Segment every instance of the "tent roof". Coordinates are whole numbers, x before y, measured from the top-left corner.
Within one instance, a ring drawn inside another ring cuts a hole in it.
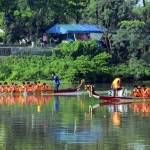
[[[104,27],[95,25],[87,24],[57,24],[55,25],[49,29],[48,28],[47,33],[63,34],[74,33],[102,33],[107,31]]]

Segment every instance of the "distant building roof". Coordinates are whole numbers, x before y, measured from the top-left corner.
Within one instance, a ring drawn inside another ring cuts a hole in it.
[[[107,29],[102,26],[95,25],[89,24],[57,24],[55,25],[49,29],[48,28],[47,33],[63,34],[74,33],[103,33],[107,31]]]

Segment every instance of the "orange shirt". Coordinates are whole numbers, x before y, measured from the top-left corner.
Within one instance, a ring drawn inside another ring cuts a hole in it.
[[[150,88],[146,88],[143,94],[144,97],[150,97]]]
[[[134,88],[132,92],[132,96],[138,97],[142,97],[141,89],[135,88]]]
[[[0,85],[0,93],[3,93],[3,87],[4,86]]]

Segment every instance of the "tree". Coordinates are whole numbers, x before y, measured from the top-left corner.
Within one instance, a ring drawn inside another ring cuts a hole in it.
[[[128,60],[129,58],[137,56],[141,57],[143,47],[144,49],[145,47],[145,37],[144,39],[145,33],[144,35],[145,23],[143,21],[135,20],[133,21],[123,21],[120,23],[120,27],[118,31],[117,30],[117,34],[113,35],[113,45],[115,50],[116,50],[115,52],[120,61]]]
[[[128,20],[131,16],[131,12],[133,7],[137,2],[137,0],[106,0],[108,1],[100,0],[91,0],[88,6],[87,7],[85,15],[85,20],[91,22],[100,24],[101,23],[107,28],[111,30],[112,30],[116,29],[119,22],[128,18]]]
[[[77,23],[79,23],[81,21],[83,14],[83,13],[85,10],[85,9],[87,6],[89,2],[89,0],[68,0],[67,15],[71,17],[69,18],[71,18]]]

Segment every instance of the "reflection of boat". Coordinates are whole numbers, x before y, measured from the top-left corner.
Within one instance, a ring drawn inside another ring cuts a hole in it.
[[[134,112],[141,113],[148,113],[150,117],[150,104],[148,103],[134,103],[129,106],[133,109]]]
[[[36,96],[30,95],[32,96],[26,96],[26,97],[19,95],[21,96],[0,96],[0,105],[13,105],[17,104],[24,105],[31,105],[33,104],[40,105],[48,103],[51,99],[51,96]]]
[[[120,127],[121,123],[121,117],[123,113],[127,113],[128,111],[128,104],[130,103],[124,103],[118,102],[114,103],[116,102],[111,103],[107,102],[101,102],[103,103],[98,103],[98,104],[91,106],[90,104],[89,109],[89,113],[92,117],[93,114],[95,114],[96,110],[97,109],[103,106],[107,106],[105,107],[109,110],[108,111],[111,115],[112,122],[114,126],[119,127]]]
[[[92,106],[90,104],[89,107],[89,113],[93,114],[94,113],[96,109],[100,108],[102,106],[106,106],[104,105],[109,106],[109,108],[113,108],[110,106],[121,108],[123,105],[126,106],[125,104],[128,104],[133,103],[131,101],[127,100],[128,101],[123,101],[115,100],[111,99],[113,100],[103,100],[103,102],[101,103],[96,104]],[[125,108],[122,109],[125,110]],[[120,109],[119,111],[121,112]]]

